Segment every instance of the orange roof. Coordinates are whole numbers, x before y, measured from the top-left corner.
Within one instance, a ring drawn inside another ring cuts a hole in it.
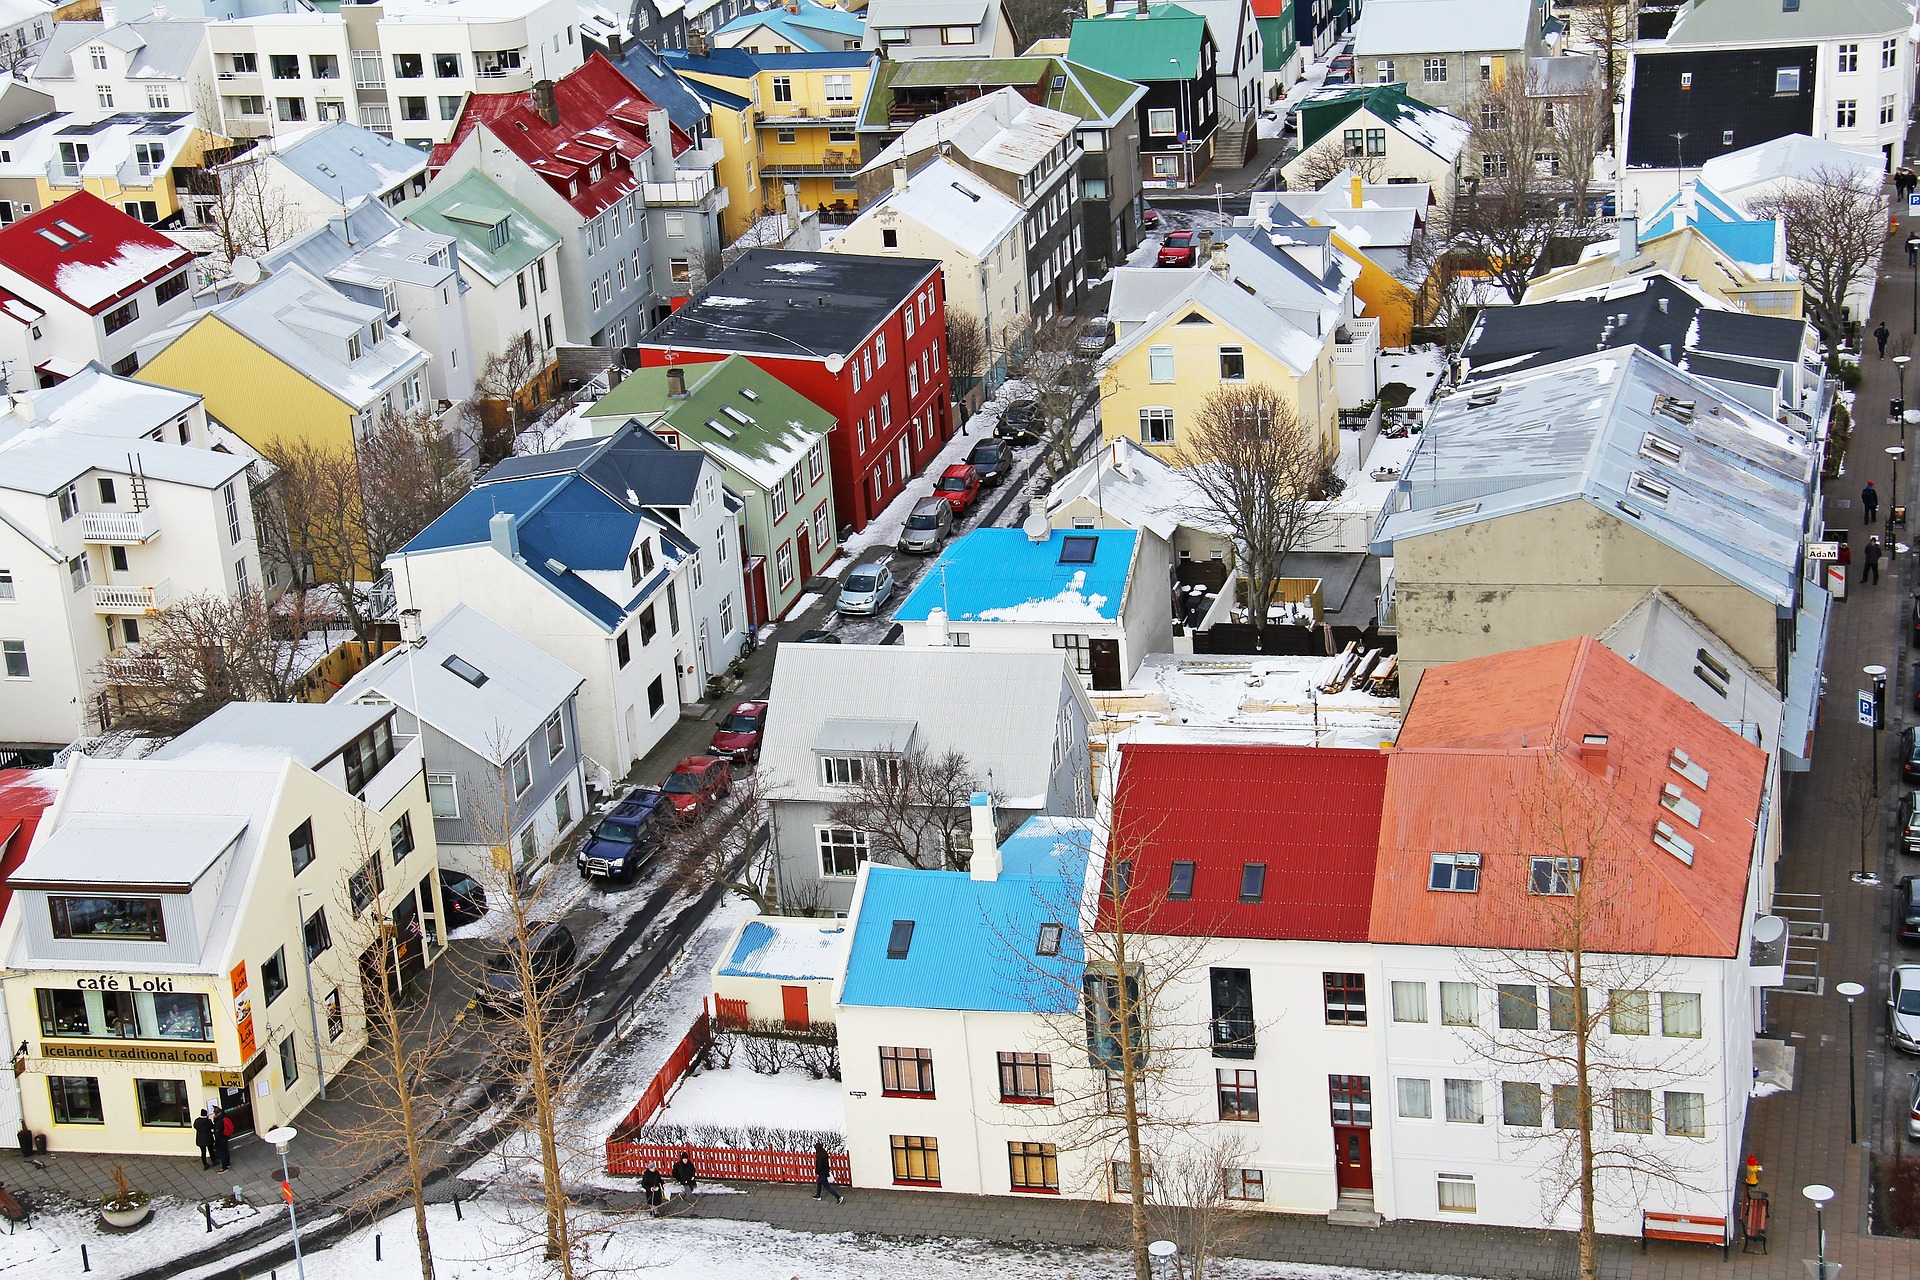
[[[1767,767],[1766,754],[1589,637],[1431,669],[1423,677],[1390,760],[1368,938],[1376,942],[1546,950],[1564,949],[1576,900],[1531,892],[1532,856],[1555,854],[1583,859],[1578,911],[1586,951],[1731,957],[1739,950]],[[1477,892],[1445,892],[1429,888],[1435,852],[1478,852],[1482,861]]]

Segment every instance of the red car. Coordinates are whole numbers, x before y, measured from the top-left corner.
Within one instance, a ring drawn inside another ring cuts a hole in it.
[[[662,790],[678,815],[684,819],[694,819],[726,797],[731,791],[732,771],[731,759],[717,756],[693,756],[681,761],[667,777]]]
[[[1163,267],[1193,267],[1197,262],[1197,234],[1190,230],[1177,230],[1168,234],[1158,252],[1157,265]]]
[[[978,472],[970,464],[958,463],[946,468],[935,486],[935,495],[946,500],[956,516],[967,510],[977,498],[981,488]]]
[[[708,751],[715,756],[725,756],[737,763],[757,762],[760,754],[761,742],[768,703],[763,700],[738,703],[722,721],[712,736]]]

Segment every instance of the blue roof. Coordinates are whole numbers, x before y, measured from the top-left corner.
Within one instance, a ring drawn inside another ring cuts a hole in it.
[[[696,80],[682,81],[687,85],[697,98],[709,104],[737,111],[745,111],[751,105],[750,99]]]
[[[747,32],[761,26],[771,28],[793,43],[797,49],[808,52],[828,52],[830,47],[821,41],[820,36],[834,35],[853,38],[857,45],[867,26],[862,17],[810,0],[799,0],[797,13],[780,6],[744,14],[723,26],[717,34],[722,35],[735,32]]]
[[[426,152],[343,120],[319,127],[278,151],[279,161],[328,197],[348,201],[357,196],[382,194],[410,176],[423,172],[429,159]]]
[[[717,971],[718,975],[795,981],[834,979],[844,970],[848,939],[845,921],[790,919],[756,919],[747,921],[726,960]]]
[[[1638,238],[1641,244],[1689,225],[1738,263],[1770,265],[1775,262],[1781,241],[1779,224],[1772,220],[1755,220],[1704,183],[1696,181],[1669,198],[1642,223]]]
[[[712,49],[704,58],[679,50],[663,51],[659,56],[667,66],[683,74],[705,74],[735,78],[750,78],[763,70],[819,70],[852,69],[866,66],[877,55],[863,50],[832,51],[816,53],[758,54],[746,49]]]
[[[974,880],[968,872],[941,872],[867,864],[855,924],[841,1004],[878,1007],[1054,1013],[1070,1013],[1076,1008],[1084,954],[1077,928],[1092,822],[1084,819],[1031,818],[1002,845],[1006,868],[996,880]],[[914,922],[906,957],[892,960],[887,954],[895,921]],[[1063,924],[1057,957],[1036,953],[1042,923]]]
[[[950,620],[984,622],[1110,621],[1118,619],[1133,563],[1138,533],[1132,530],[1054,530],[1046,541],[1035,543],[1021,529],[978,529],[951,543],[898,612],[895,620],[924,621],[933,609],[944,609]],[[1063,551],[1085,551],[1087,542],[1093,543],[1091,561],[1062,562]]]
[[[619,58],[611,59],[616,67],[651,101],[667,110],[670,120],[684,131],[690,133],[707,126],[708,112],[694,86],[684,81],[661,59],[660,55],[639,40],[632,40],[625,45]]]

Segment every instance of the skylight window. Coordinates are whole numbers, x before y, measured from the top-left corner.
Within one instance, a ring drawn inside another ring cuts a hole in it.
[[[1642,454],[1666,462],[1677,464],[1683,459],[1683,451],[1679,445],[1651,432],[1643,436]]]
[[[1670,488],[1643,472],[1637,472],[1632,476],[1631,487],[1639,493],[1653,500],[1664,504],[1671,496]]]
[[[1692,843],[1677,833],[1670,825],[1663,821],[1655,822],[1653,834],[1653,843],[1685,864],[1691,866],[1694,860],[1694,847]]]
[[[1675,746],[1670,755],[1670,768],[1704,791],[1707,787],[1710,775],[1705,768],[1692,761],[1687,752]]]
[[[887,947],[887,958],[891,960],[905,959],[908,955],[915,926],[914,920],[894,920],[891,926]]]
[[[1701,826],[1702,809],[1700,805],[1687,798],[1678,784],[1669,782],[1664,785],[1661,798],[1661,805],[1697,829]]]
[[[706,419],[705,425],[724,438],[729,439],[734,438],[735,433],[732,429],[715,419]]]
[[[1099,539],[1089,536],[1069,536],[1063,538],[1059,559],[1060,564],[1090,564],[1094,562]]]
[[[757,392],[752,388],[743,386],[737,390],[740,396],[750,401],[756,401],[760,398]]]
[[[721,412],[728,417],[741,424],[750,426],[755,425],[755,420],[731,405],[722,406]]]
[[[1265,864],[1257,863],[1243,864],[1240,900],[1246,903],[1257,903],[1262,901],[1264,893],[1264,884],[1267,868]]]
[[[1433,517],[1437,519],[1447,519],[1474,514],[1481,508],[1478,500],[1456,503],[1436,508],[1432,512]]]
[[[488,675],[471,663],[457,655],[450,655],[440,664],[446,669],[476,688],[483,686],[489,679]]]
[[[1191,861],[1176,861],[1172,863],[1167,897],[1170,900],[1191,900],[1196,865]]]
[[[68,247],[68,242],[55,232],[45,227],[36,228],[38,234],[58,247],[63,248]]]
[[[1062,924],[1057,922],[1047,922],[1040,925],[1036,946],[1036,954],[1040,956],[1055,956],[1059,954],[1063,928]]]

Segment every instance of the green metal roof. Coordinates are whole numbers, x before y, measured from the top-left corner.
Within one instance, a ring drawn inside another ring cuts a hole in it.
[[[1118,123],[1143,91],[1136,83],[1052,55],[1008,58],[942,58],[903,61],[881,60],[876,66],[860,121],[860,128],[892,129],[888,113],[895,92],[902,89],[972,86],[985,90],[1006,86],[1025,88],[1044,83],[1048,87],[1040,105],[1072,114],[1085,121],[1111,125]],[[1064,77],[1063,88],[1052,89],[1053,77]]]
[[[683,366],[688,390],[684,399],[669,398],[665,367],[646,367],[626,374],[619,385],[585,412],[586,417],[640,418],[656,429],[670,428],[698,444],[713,460],[763,485],[775,484],[792,469],[810,446],[833,429],[837,419],[745,358],[731,355],[724,361]]]
[[[1068,59],[1128,81],[1142,82],[1195,79],[1200,73],[1200,53],[1206,34],[1206,18],[1176,4],[1152,5],[1144,18],[1131,8],[1098,18],[1077,19],[1072,25]]]
[[[454,237],[462,263],[496,285],[525,268],[560,241],[559,234],[528,211],[526,207],[479,171],[473,170],[442,190],[415,197],[396,207],[395,215],[425,230]],[[504,219],[507,224],[507,239],[496,248],[492,228]]]

